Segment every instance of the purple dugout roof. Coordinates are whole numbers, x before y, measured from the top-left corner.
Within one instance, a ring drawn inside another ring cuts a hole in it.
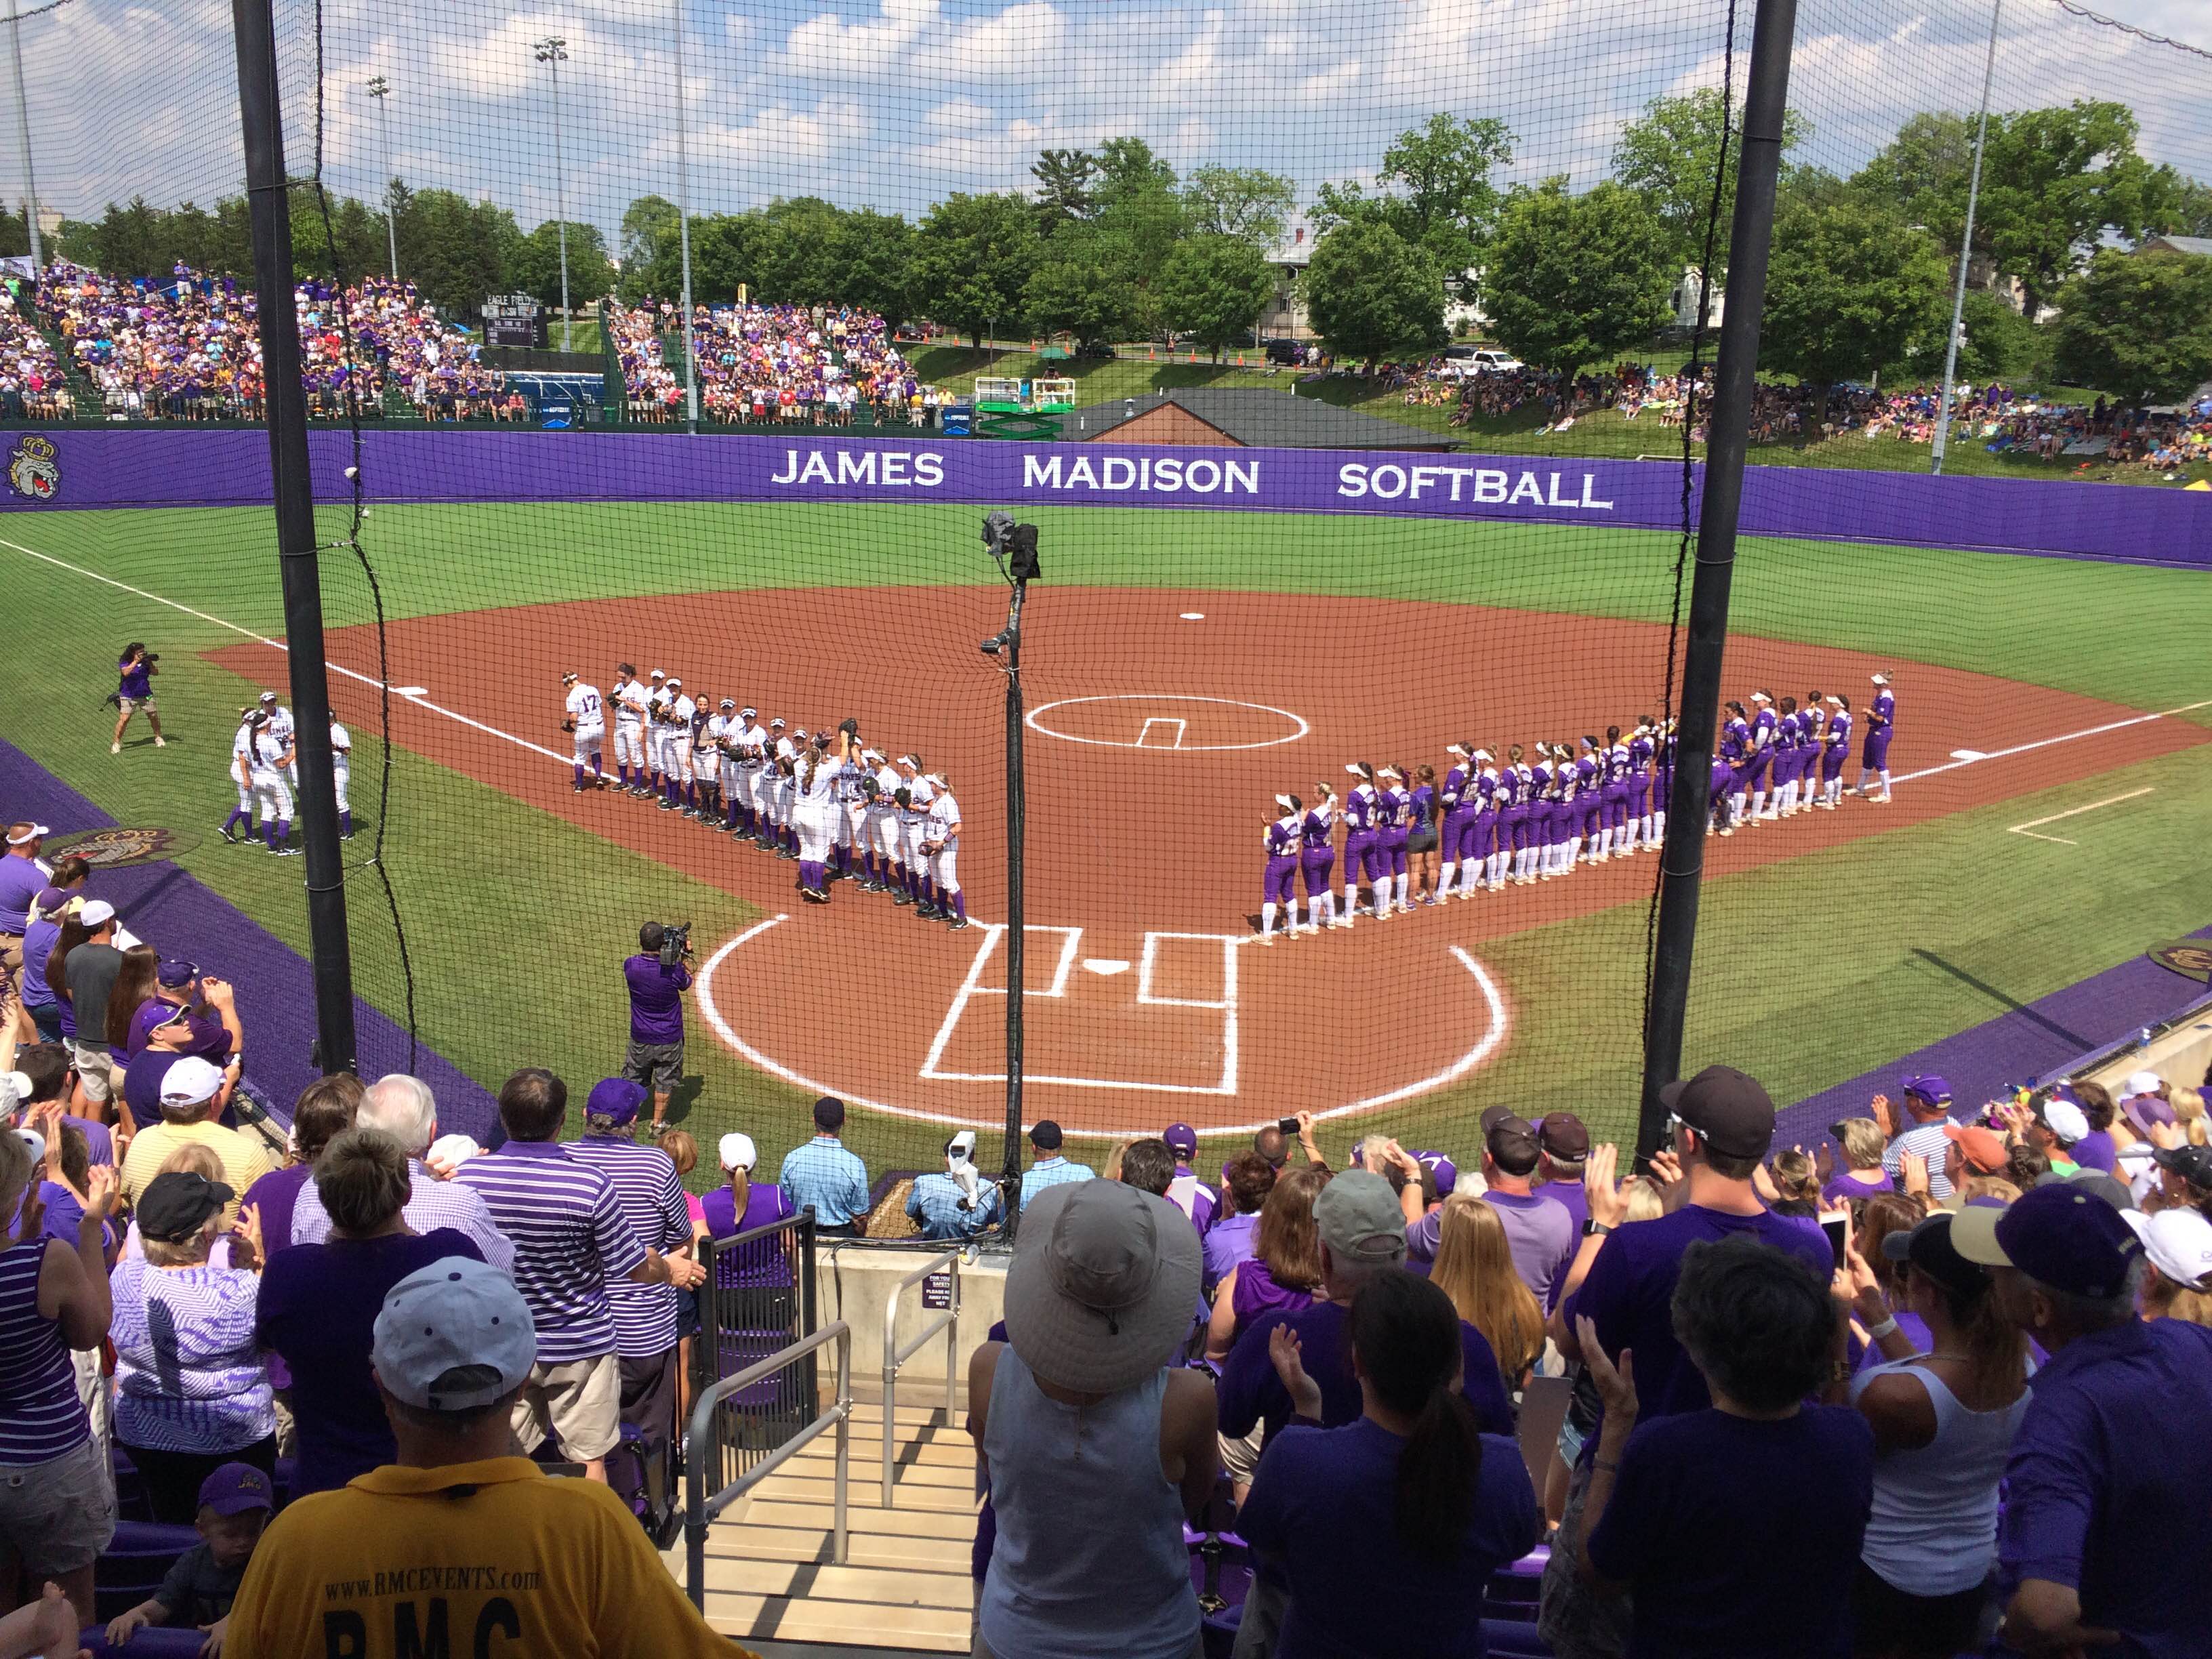
[[[1002,506],[1133,506],[1594,525],[1670,532],[1680,526],[1680,470],[1674,463],[1420,453],[1021,443],[918,435],[908,439],[462,429],[366,431],[362,466],[371,501],[946,501]],[[2071,482],[1757,466],[1747,469],[1741,528],[1747,533],[2212,568],[2212,493]],[[270,500],[267,438],[258,429],[91,428],[6,433],[7,507],[19,511],[134,506],[254,505]],[[315,430],[309,435],[318,498],[344,500],[350,445],[344,431]]]

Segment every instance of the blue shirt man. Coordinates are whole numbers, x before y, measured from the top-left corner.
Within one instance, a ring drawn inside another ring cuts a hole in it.
[[[1055,1185],[1092,1179],[1095,1173],[1089,1166],[1070,1161],[1062,1155],[1063,1134],[1060,1126],[1053,1121],[1044,1119],[1033,1127],[1030,1137],[1035,1155],[1031,1167],[1023,1176],[1019,1194],[1021,1207],[1026,1209],[1045,1189]]]
[[[973,1131],[963,1131],[946,1144],[948,1172],[926,1172],[915,1179],[906,1206],[906,1213],[920,1225],[921,1237],[932,1241],[958,1240],[974,1237],[1000,1219],[1003,1207],[997,1187],[977,1178],[972,1188],[963,1175],[974,1176],[969,1157],[974,1143]]]
[[[853,1235],[872,1205],[865,1162],[843,1146],[838,1136],[846,1117],[842,1101],[825,1097],[818,1100],[812,1112],[817,1134],[787,1154],[781,1168],[778,1184],[796,1211],[814,1210],[817,1232]]]

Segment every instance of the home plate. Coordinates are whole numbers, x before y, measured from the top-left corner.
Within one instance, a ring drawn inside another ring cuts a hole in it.
[[[1103,958],[1085,959],[1082,964],[1085,970],[1101,975],[1114,975],[1127,972],[1132,965],[1128,961]]]
[[[1966,749],[1951,750],[1951,758],[1957,761],[1969,763],[1978,762],[1989,757],[1984,752]]]

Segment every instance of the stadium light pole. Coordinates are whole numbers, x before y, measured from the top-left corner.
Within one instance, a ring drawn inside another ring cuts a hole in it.
[[[1000,1183],[1006,1215],[1006,1237],[1010,1243],[1018,1230],[1020,1146],[1024,1128],[1025,908],[1024,902],[1025,779],[1024,766],[1024,707],[1020,675],[1021,623],[1028,584],[1040,574],[1036,526],[1016,523],[1008,513],[995,510],[986,515],[982,540],[1011,587],[1006,628],[981,643],[980,648],[1006,676],[1006,810],[1008,870],[1006,1063],[1006,1143]]]
[[[25,204],[28,249],[34,276],[43,270],[42,246],[39,222],[39,204],[35,180],[21,42],[21,22],[17,14],[19,0],[8,0],[8,19],[20,142],[22,155],[26,193]]]
[[[687,118],[684,46],[684,0],[673,0],[676,52],[678,174],[684,337],[685,353],[687,431],[695,436],[697,431],[698,404],[696,344],[694,331],[691,258],[689,233],[689,193]]]
[[[1796,0],[1758,0],[1750,56],[1728,267],[1729,296],[1721,326],[1698,522],[1671,799],[1662,851],[1658,915],[1647,1012],[1637,1160],[1644,1165],[1659,1146],[1667,1116],[1659,1091],[1680,1075],[1708,816],[1709,779],[1715,742],[1729,599],[1785,116]]]
[[[558,64],[568,58],[565,39],[549,37],[534,44],[536,60],[548,65],[551,74],[552,122],[556,180],[556,204],[561,283],[561,304],[564,321],[563,351],[569,350],[573,345],[572,320],[570,317],[568,249],[566,240],[565,178],[561,144],[561,110],[558,88]]]
[[[388,252],[392,280],[396,283],[398,279],[396,242],[396,224],[392,188],[393,172],[388,122],[385,101],[393,90],[389,80],[381,74],[369,78],[365,84],[367,91],[375,103],[384,157],[386,176],[384,192],[386,211]]]
[[[1984,156],[2002,0],[1992,0],[1992,19],[1956,279],[1938,412],[1932,444],[1931,475],[1940,476],[1943,471],[1953,402],[1957,354],[1963,325],[1963,305],[1971,261],[1971,248]]]
[[[356,1068],[356,1037],[342,856],[339,844],[328,684],[285,167],[272,0],[232,0],[259,335],[262,351],[288,659],[300,777],[300,822],[306,855],[307,904],[317,1019],[316,1061],[326,1074]]]

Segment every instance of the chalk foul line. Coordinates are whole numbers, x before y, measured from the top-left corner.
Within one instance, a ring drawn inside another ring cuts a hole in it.
[[[2056,823],[2155,792],[2154,785],[2143,787],[2008,827],[2008,832],[2056,844],[2075,847],[2077,843],[2066,838],[2033,833],[2039,826]]]

